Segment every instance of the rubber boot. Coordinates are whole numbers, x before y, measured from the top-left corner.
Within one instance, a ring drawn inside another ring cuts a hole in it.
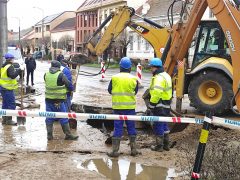
[[[119,137],[112,137],[112,152],[106,154],[111,157],[117,157],[121,154],[118,153],[120,145],[120,142],[121,138]]]
[[[7,120],[7,117],[6,116],[2,116],[2,125],[5,125]]]
[[[69,123],[68,123],[61,125],[62,127],[62,129],[64,133],[66,136],[65,135],[65,140],[77,140],[79,136],[76,136],[72,134],[70,130]]]
[[[12,116],[6,116],[6,124],[5,122],[6,125],[17,126],[17,122],[16,122],[12,120]]]
[[[136,143],[136,136],[132,135],[134,136],[129,136],[130,140],[131,154],[131,156],[135,156],[141,153],[138,151],[137,152]]]
[[[47,139],[49,140],[53,140],[53,124],[46,124],[47,134]]]
[[[151,150],[154,151],[163,152],[163,140],[164,136],[156,136],[156,145],[155,146],[151,146]]]
[[[167,151],[169,151],[170,150],[169,145],[169,133],[165,133],[164,135],[163,144],[163,149]]]

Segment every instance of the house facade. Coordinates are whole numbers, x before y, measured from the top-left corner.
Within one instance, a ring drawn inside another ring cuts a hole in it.
[[[167,0],[148,0],[145,4],[138,9],[137,9],[136,13],[141,15],[153,21],[162,26],[169,26],[168,18],[167,13],[168,8],[172,2]],[[134,31],[130,30],[128,33],[129,38],[130,42],[128,47],[127,50],[127,56],[134,59],[148,60],[154,57],[154,50],[152,47],[146,40],[136,33]],[[179,20],[180,16],[181,7],[182,7],[181,3],[177,3],[174,8],[173,11],[173,23],[175,23]],[[211,12],[208,8],[204,14],[202,19],[210,19],[214,18],[213,14]],[[136,22],[144,23],[142,19],[136,18],[132,20]]]
[[[51,30],[51,37],[52,47],[55,49],[63,49],[67,51],[74,51],[75,32],[76,26],[76,17],[71,18],[67,19],[61,23]]]
[[[126,5],[128,3],[124,0],[85,0],[81,6],[77,9],[76,14],[76,22],[77,20],[76,27],[76,40],[75,38],[76,46],[76,51],[84,53],[86,53],[85,45],[87,41],[96,30],[103,21],[108,17],[111,12],[112,11],[116,8],[120,6]]]
[[[75,12],[73,11],[66,11],[60,13],[48,16],[47,16],[40,21],[34,25],[34,40],[35,48],[39,50],[42,48],[42,44],[45,44],[45,46],[51,46],[51,30],[52,30],[61,23],[66,20],[66,19],[75,17]],[[42,33],[42,25],[43,27],[43,34]],[[44,39],[43,41],[42,37],[42,35]]]

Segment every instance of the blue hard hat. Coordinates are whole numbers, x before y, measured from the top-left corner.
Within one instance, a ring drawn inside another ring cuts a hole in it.
[[[4,56],[6,60],[10,60],[15,58],[14,57],[12,54],[8,53],[7,52]]]
[[[162,60],[158,58],[152,58],[150,61],[149,66],[163,67],[162,66]]]
[[[132,65],[132,63],[130,59],[131,58],[125,57],[123,57],[120,62],[119,64],[121,65],[119,66],[125,69],[130,69]]]

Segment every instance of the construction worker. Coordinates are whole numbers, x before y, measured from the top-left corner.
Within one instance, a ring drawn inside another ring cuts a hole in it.
[[[138,91],[138,82],[136,77],[130,74],[132,65],[131,60],[127,57],[123,57],[120,62],[120,73],[113,75],[108,87],[108,92],[113,95],[112,96],[112,106],[113,112],[114,114],[123,115],[134,115],[136,114],[135,110],[136,106],[135,94],[136,95]],[[118,157],[119,155],[118,150],[119,152],[120,141],[123,134],[123,125],[124,121],[120,120],[115,120],[114,123],[114,133],[112,139],[112,152],[108,153],[107,152],[108,156],[113,157]],[[139,153],[136,148],[136,135],[135,122],[133,121],[125,121],[127,128],[128,134],[130,139],[131,155],[135,156]]]
[[[61,63],[55,60],[54,59],[51,63],[51,68],[50,66],[49,72],[45,73],[44,77],[46,90],[45,94],[46,110],[46,111],[55,112],[68,112],[64,103],[66,99],[67,88],[70,92],[70,83],[67,78],[61,71],[60,66],[61,68]],[[71,134],[69,125],[68,118],[59,118],[63,131],[66,136],[65,135],[65,140],[75,140],[79,137]],[[55,118],[46,118],[47,137],[48,141],[53,139],[53,122],[57,119]]]
[[[64,75],[66,76],[70,83],[69,90],[67,90],[67,97],[65,101],[65,105],[68,112],[71,112],[71,102],[73,93],[72,92],[74,91],[74,87],[72,83],[72,74],[70,68],[68,66],[68,60],[63,59],[61,62],[61,69]],[[69,125],[71,129],[76,129],[77,127],[77,122],[76,120],[71,118],[70,120],[69,118]]]
[[[169,74],[165,72],[162,66],[162,61],[158,58],[152,58],[149,64],[153,75],[151,81],[151,83],[149,89],[150,95],[150,99],[148,107],[151,111],[151,113],[155,116],[169,116],[170,114],[170,107],[172,96],[172,82],[171,78]],[[156,136],[156,145],[151,147],[152,150],[161,152],[164,150],[169,151],[169,132],[168,124],[165,122],[155,122],[153,125],[153,129]]]
[[[74,89],[72,82],[72,78],[71,71],[68,66],[68,61],[64,59],[61,62],[61,70],[63,73],[67,78],[70,83],[69,86],[69,90],[67,90],[67,98],[65,102],[65,104],[67,108],[68,112],[70,112],[71,108],[72,92]]]
[[[18,83],[16,79],[17,76],[21,74],[21,69],[19,69],[19,71],[16,70],[12,64],[13,64],[14,56],[11,54],[10,53],[6,53],[4,57],[5,57],[5,61],[6,60],[1,69],[0,87],[1,91],[2,99],[2,109],[8,109],[15,110],[16,106],[15,101],[15,97],[14,90],[18,88]],[[2,125],[17,125],[17,123],[16,122],[12,120],[12,116],[2,116]]]

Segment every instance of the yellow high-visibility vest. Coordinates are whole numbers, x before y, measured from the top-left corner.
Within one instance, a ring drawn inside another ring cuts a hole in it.
[[[150,86],[150,96],[151,94],[150,102],[153,103],[161,103],[161,101],[167,100],[171,100],[172,96],[172,82],[171,77],[168,73],[164,72],[162,73],[160,73],[152,77],[151,83]],[[171,107],[167,107],[165,108],[169,108]],[[158,105],[157,106],[158,108]]]
[[[66,99],[66,93],[67,91],[65,85],[61,86],[59,86],[57,85],[57,81],[58,77],[61,72],[62,71],[59,71],[53,74],[49,72],[46,73],[45,78],[45,87],[46,89],[45,94],[45,98],[50,99],[64,99],[62,100]]]
[[[136,107],[135,90],[137,83],[137,78],[129,73],[122,72],[115,75],[112,78],[112,108],[115,109],[135,109]]]
[[[13,79],[7,76],[7,71],[10,66],[12,66],[11,64],[7,64],[6,66],[1,68],[1,74],[0,81],[0,85],[4,88],[8,90],[13,90],[18,88],[18,83],[16,79],[17,78]]]

